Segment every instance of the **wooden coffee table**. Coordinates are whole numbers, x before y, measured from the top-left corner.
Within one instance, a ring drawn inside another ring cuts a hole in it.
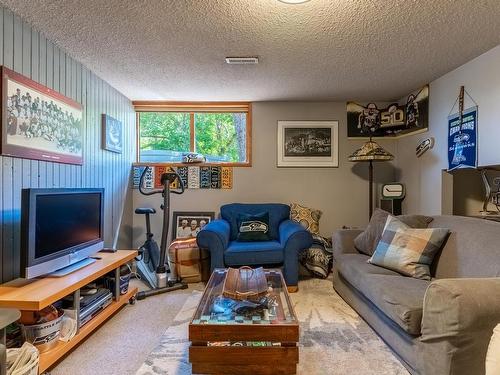
[[[272,289],[270,297],[273,301],[272,307],[259,312],[248,312],[244,315],[235,313],[230,300],[222,298],[222,287],[226,273],[226,269],[215,269],[210,278],[192,320],[189,325],[189,337],[191,344],[189,351],[189,359],[192,364],[192,374],[295,374],[299,356],[298,346],[299,336],[299,324],[290,301],[286,285],[280,270],[270,269],[265,271],[268,284]]]

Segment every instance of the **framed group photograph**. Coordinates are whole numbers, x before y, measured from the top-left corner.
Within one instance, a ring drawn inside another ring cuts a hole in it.
[[[210,222],[214,219],[214,212],[193,212],[173,211],[173,221],[172,225],[173,231],[172,239],[195,238],[201,229]]]
[[[122,134],[123,130],[122,122],[106,114],[102,114],[102,147],[103,149],[117,153],[122,153],[123,145],[123,138]]]
[[[338,167],[338,121],[278,121],[278,125],[277,144],[278,142],[277,163],[277,167]]]
[[[59,93],[5,67],[1,67],[2,113],[2,127],[1,154],[16,157],[81,165],[83,161],[82,127],[83,119],[83,108],[81,104]]]

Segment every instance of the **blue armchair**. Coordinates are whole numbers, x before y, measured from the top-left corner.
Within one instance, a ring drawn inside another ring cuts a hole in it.
[[[290,212],[290,206],[283,204],[244,204],[234,203],[221,206],[221,219],[212,221],[201,230],[197,237],[198,247],[209,250],[211,257],[211,270],[228,266],[277,265],[282,265],[284,278],[290,291],[297,291],[298,279],[298,255],[300,251],[310,247],[313,241],[311,234],[296,222],[289,220]],[[263,212],[269,212],[269,235],[272,240],[249,242],[237,241],[238,231],[238,219],[241,214],[258,214]]]

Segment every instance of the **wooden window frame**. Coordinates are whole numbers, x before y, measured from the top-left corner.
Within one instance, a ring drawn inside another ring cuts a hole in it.
[[[188,165],[205,166],[211,166],[216,165],[236,167],[252,167],[252,103],[248,102],[183,102],[161,101],[132,101],[136,114],[136,161],[133,165],[140,166],[184,166]],[[195,134],[194,113],[219,113],[224,112],[239,113],[246,113],[246,162],[214,162],[198,163],[194,164],[190,163],[154,162],[140,162],[140,112],[186,112],[190,113],[190,150],[195,150]]]

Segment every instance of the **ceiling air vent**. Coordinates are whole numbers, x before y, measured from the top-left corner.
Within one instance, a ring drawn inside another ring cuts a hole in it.
[[[227,64],[241,65],[254,64],[258,64],[259,61],[258,57],[226,57],[225,60]]]

